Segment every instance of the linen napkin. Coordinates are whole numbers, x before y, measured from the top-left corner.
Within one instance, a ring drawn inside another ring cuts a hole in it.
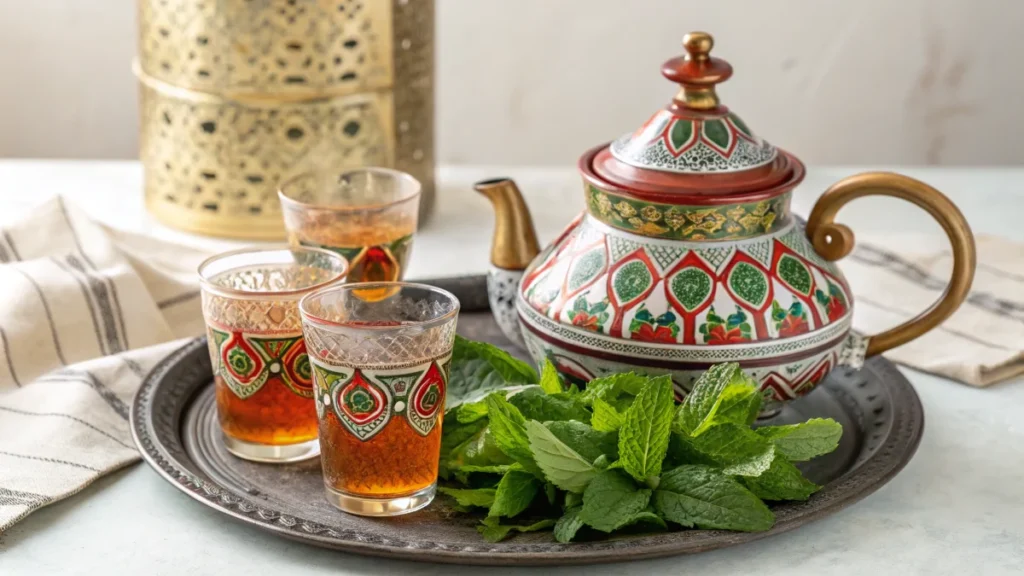
[[[976,236],[978,264],[971,292],[958,310],[942,324],[914,341],[884,353],[889,359],[913,368],[943,376],[977,387],[984,387],[1024,373],[1024,245],[998,237]],[[891,235],[884,241],[858,245],[840,264],[854,295],[854,328],[864,334],[875,334],[916,316],[938,299],[947,285],[952,265],[952,257],[943,239],[919,235],[899,236]]]
[[[29,218],[0,231],[0,445],[0,533],[38,508],[80,491],[97,478],[139,459],[128,426],[129,405],[142,379],[157,362],[204,331],[195,271],[204,253],[101,227],[58,197],[38,207]]]

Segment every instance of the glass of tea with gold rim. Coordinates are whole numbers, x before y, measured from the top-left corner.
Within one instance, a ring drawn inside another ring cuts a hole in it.
[[[333,287],[310,294],[300,301],[303,328],[312,366],[324,482],[328,501],[343,511],[366,516],[391,516],[412,512],[428,505],[434,497],[437,480],[444,405],[459,307],[458,299],[447,291],[415,283],[363,283]]]
[[[325,170],[304,173],[282,183],[278,192],[290,244],[325,248],[338,253],[347,259],[351,266],[348,278],[351,282],[397,281],[403,278],[411,250],[413,234],[416,230],[421,184],[411,175],[396,170],[370,167],[340,172]]]
[[[227,450],[243,459],[266,462],[291,462],[313,457],[318,453],[317,422],[310,364],[302,334],[298,302],[306,294],[345,280],[349,264],[340,255],[320,248],[244,249],[221,254],[204,261],[199,268],[203,309],[215,382],[217,412]]]

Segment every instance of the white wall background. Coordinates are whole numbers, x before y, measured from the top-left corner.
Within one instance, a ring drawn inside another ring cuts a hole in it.
[[[674,94],[674,87],[659,75],[660,62],[681,52],[679,41],[686,31],[702,28],[716,35],[716,54],[732,62],[736,75],[719,90],[725,103],[741,114],[756,132],[815,164],[1024,164],[1024,0],[437,0],[438,161],[460,163],[571,165],[583,149],[633,129]],[[135,45],[135,8],[133,0],[0,0],[0,156],[102,158],[131,158],[137,154],[136,88],[129,68]]]

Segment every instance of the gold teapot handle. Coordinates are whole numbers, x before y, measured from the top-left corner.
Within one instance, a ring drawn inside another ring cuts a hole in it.
[[[909,201],[924,209],[941,225],[952,244],[953,264],[950,282],[942,296],[930,307],[911,320],[870,338],[866,356],[873,356],[910,341],[926,333],[950,316],[960,305],[967,295],[973,280],[976,266],[976,255],[974,239],[969,226],[959,209],[943,194],[927,184],[899,174],[876,172],[860,174],[843,179],[830,187],[818,200],[808,218],[806,229],[808,237],[817,253],[827,260],[834,261],[845,257],[854,248],[854,236],[849,227],[834,222],[835,215],[849,201],[865,196],[878,195],[894,197]]]

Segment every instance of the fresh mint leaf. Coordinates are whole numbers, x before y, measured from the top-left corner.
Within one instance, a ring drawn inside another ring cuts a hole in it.
[[[777,456],[768,470],[756,478],[744,478],[743,480],[748,489],[763,500],[806,500],[821,487],[803,477],[802,473],[791,463],[781,457]]]
[[[585,459],[592,462],[602,455],[606,455],[610,460],[618,459],[617,434],[613,432],[600,432],[583,423],[575,421],[566,421],[564,422],[546,422],[545,425],[555,436]]]
[[[494,517],[514,517],[526,509],[532,502],[536,496],[541,486],[541,482],[530,472],[513,470],[505,473],[498,485],[488,515]]]
[[[727,475],[758,476],[768,470],[775,456],[775,446],[769,441],[746,426],[732,423],[715,424],[699,436],[689,439],[694,449],[723,468],[723,473]]]
[[[710,458],[698,451],[694,446],[694,439],[684,433],[676,431],[672,433],[666,458],[665,465],[673,467],[685,464],[697,464],[711,466],[717,466],[717,463]]]
[[[461,404],[454,409],[458,423],[466,424],[475,422],[487,416],[487,407],[484,401],[472,402]]]
[[[593,413],[591,419],[591,425],[598,430],[608,432],[614,432],[619,430],[623,422],[623,417],[616,408],[601,398],[593,398],[592,403]]]
[[[611,462],[609,458],[605,453],[596,458],[593,463],[593,466],[599,470],[603,470],[608,468]]]
[[[584,523],[579,517],[582,507],[576,506],[567,510],[554,526],[554,535],[556,540],[561,543],[568,543],[575,537],[579,529],[583,527]]]
[[[670,438],[674,407],[674,394],[672,380],[668,375],[649,380],[637,396],[633,404],[626,412],[623,424],[619,432],[619,456],[625,470],[638,481],[645,482],[650,478],[658,476],[661,472],[661,466],[666,454]]]
[[[689,394],[679,408],[675,423],[676,428],[692,436],[697,436],[711,425],[722,400],[722,394],[729,383],[742,380],[743,376],[737,363],[726,363],[714,365],[698,378]]]
[[[547,481],[544,486],[545,494],[547,498],[549,504],[553,506],[556,504],[557,493],[557,489],[555,485]]]
[[[589,424],[592,416],[581,400],[563,393],[548,394],[538,387],[530,387],[511,395],[508,399],[511,404],[517,407],[526,419],[531,419],[543,422],[552,421],[575,420]]]
[[[542,369],[539,384],[541,389],[548,394],[559,394],[566,391],[563,386],[557,370],[550,360],[546,360]]]
[[[565,495],[565,501],[563,506],[564,510],[582,505],[582,493],[566,492]]]
[[[476,433],[464,442],[448,453],[448,457],[444,461],[448,469],[460,469],[466,466],[494,466],[511,464],[513,460],[505,454],[497,444],[491,429],[486,427],[487,421],[478,421],[471,425],[481,424]]]
[[[535,420],[531,420],[525,424],[525,429],[531,451],[537,464],[543,472],[546,479],[561,489],[573,492],[582,492],[591,480],[597,475],[597,471],[590,462],[564,443],[550,430]]]
[[[607,470],[597,475],[589,484],[583,494],[583,505],[578,518],[587,525],[604,532],[611,532],[630,523],[635,516],[646,509],[651,498],[651,490],[638,488],[636,484],[628,475],[616,470]]]
[[[686,527],[696,527],[704,529],[720,529],[752,532],[767,530],[774,524],[774,515],[760,499],[733,479],[710,467],[695,465],[684,465],[671,470],[661,476],[661,481],[653,497],[654,508],[661,517]]]
[[[491,507],[495,499],[496,489],[492,488],[462,489],[440,486],[438,491],[454,498],[459,505],[468,507],[472,506],[477,507]]]
[[[492,393],[486,397],[489,424],[488,431],[492,433],[495,444],[503,453],[523,466],[525,470],[539,476],[541,472],[533,458],[525,428],[526,420],[516,407],[509,403],[502,394]]]
[[[493,543],[499,542],[507,538],[510,533],[514,531],[519,532],[533,532],[542,530],[553,527],[557,521],[553,519],[545,519],[529,525],[502,525],[495,522],[496,518],[488,517],[476,528],[486,541]]]
[[[665,521],[653,511],[649,508],[636,514],[635,514],[618,527],[621,528],[638,524],[644,524],[649,526],[647,527],[655,527],[663,529],[667,528]]]
[[[841,425],[832,419],[815,418],[799,424],[776,426],[768,426],[757,429],[756,433],[774,443],[778,452],[787,458],[791,462],[805,461],[821,455],[829,453],[836,449],[843,432]]]
[[[508,385],[533,384],[538,381],[538,376],[530,365],[513,357],[505,351],[495,346],[482,342],[475,342],[456,335],[453,350],[452,363],[446,393],[446,402],[450,407],[459,405],[467,399],[475,397]]]
[[[761,408],[762,396],[760,391],[753,380],[745,376],[742,381],[733,381],[726,386],[721,395],[721,400],[713,419],[715,423],[731,422],[749,428],[755,421]]]
[[[583,400],[589,404],[595,399],[600,399],[623,410],[627,407],[648,381],[648,377],[629,372],[631,373],[619,373],[591,380],[582,394]]]
[[[449,462],[459,457],[460,451],[464,451],[466,446],[478,435],[482,435],[487,425],[487,420],[480,420],[469,423],[460,423],[454,410],[445,414],[442,426],[442,437],[440,451],[440,458],[439,475],[444,478],[448,478]]]
[[[507,472],[515,468],[522,469],[518,464],[512,465],[470,465],[466,464],[451,468],[453,472],[470,473],[478,473],[501,474],[503,475]]]

